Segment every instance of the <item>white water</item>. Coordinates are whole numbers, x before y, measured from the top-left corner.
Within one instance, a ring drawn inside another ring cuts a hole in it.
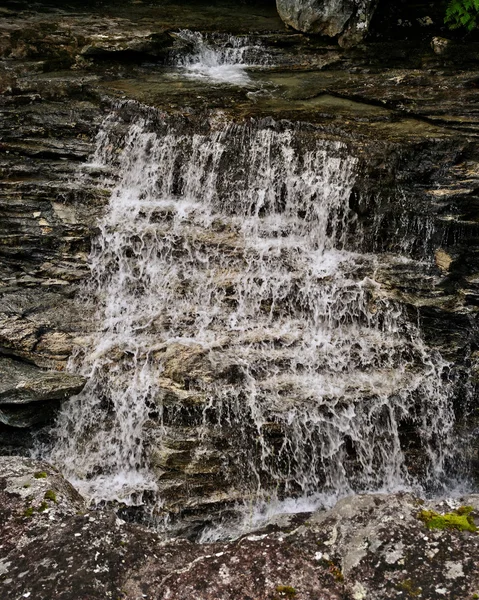
[[[58,440],[50,458],[81,491],[96,501],[116,499],[139,504],[145,491],[154,493],[157,486],[149,468],[148,430],[152,413],[160,432],[175,424],[165,421],[165,404],[172,380],[168,359],[189,365],[183,392],[202,399],[202,419],[195,425],[199,439],[224,434],[229,461],[224,477],[231,489],[255,496],[260,504],[299,495],[309,505],[356,490],[391,490],[410,485],[442,481],[453,421],[448,385],[442,377],[446,364],[424,346],[419,331],[396,303],[390,301],[373,278],[379,258],[345,251],[349,196],[354,180],[356,162],[341,144],[322,140],[278,124],[227,125],[202,134],[183,134],[157,119],[138,118],[118,140],[119,118],[113,113],[99,136],[96,164],[117,173],[108,208],[91,252],[91,277],[84,300],[98,307],[98,330],[87,349],[73,360],[72,368],[91,378],[82,394],[64,408],[57,428]],[[407,470],[399,433],[402,421],[414,421],[426,465],[419,483]]]
[[[176,66],[180,67],[186,76],[198,79],[203,79],[215,82],[243,85],[251,82],[247,72],[248,67],[268,64],[269,59],[265,49],[245,36],[239,37],[222,35],[218,34],[207,36],[201,33],[188,30],[181,30],[176,35],[181,39],[191,44],[191,53],[176,59]]]

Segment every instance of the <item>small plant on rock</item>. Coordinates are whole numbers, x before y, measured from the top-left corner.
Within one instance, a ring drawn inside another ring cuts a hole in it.
[[[50,489],[45,492],[44,498],[47,500],[49,500],[56,503],[57,502],[57,498],[55,493],[54,491]]]
[[[344,576],[341,570],[333,561],[329,561],[329,570],[332,575],[337,582],[343,582],[344,580]]]
[[[277,586],[276,587],[276,592],[279,594],[280,598],[285,598],[290,600],[294,599],[297,593],[294,587],[283,585],[279,585]]]

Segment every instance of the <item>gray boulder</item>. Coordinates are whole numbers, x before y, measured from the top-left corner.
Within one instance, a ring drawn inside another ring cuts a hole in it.
[[[317,33],[332,37],[340,36],[339,41],[342,46],[352,46],[362,41],[368,31],[369,25],[377,4],[377,0],[277,0],[277,9],[282,20],[292,28],[308,33]]]

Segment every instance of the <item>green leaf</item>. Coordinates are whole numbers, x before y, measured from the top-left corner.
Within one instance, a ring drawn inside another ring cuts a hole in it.
[[[451,0],[446,10],[444,21],[451,29],[454,29],[462,26],[470,31],[476,27],[477,27],[479,20],[479,0]]]

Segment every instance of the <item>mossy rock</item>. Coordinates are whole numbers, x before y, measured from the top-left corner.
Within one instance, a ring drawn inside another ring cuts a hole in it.
[[[422,520],[428,529],[437,529],[441,530],[448,529],[455,529],[461,531],[465,531],[476,532],[477,530],[474,520],[471,514],[474,508],[470,506],[463,506],[450,513],[440,514],[431,510],[421,510],[417,517]]]
[[[53,502],[57,503],[57,498],[56,493],[52,490],[50,489],[45,492],[44,498]]]
[[[294,587],[285,585],[280,585],[276,586],[276,592],[279,593],[280,597],[285,598],[292,599],[296,597],[297,593],[296,589]]]
[[[421,588],[415,585],[411,579],[406,579],[399,584],[399,587],[408,594],[409,597],[413,597],[413,598],[421,596],[422,592]]]

